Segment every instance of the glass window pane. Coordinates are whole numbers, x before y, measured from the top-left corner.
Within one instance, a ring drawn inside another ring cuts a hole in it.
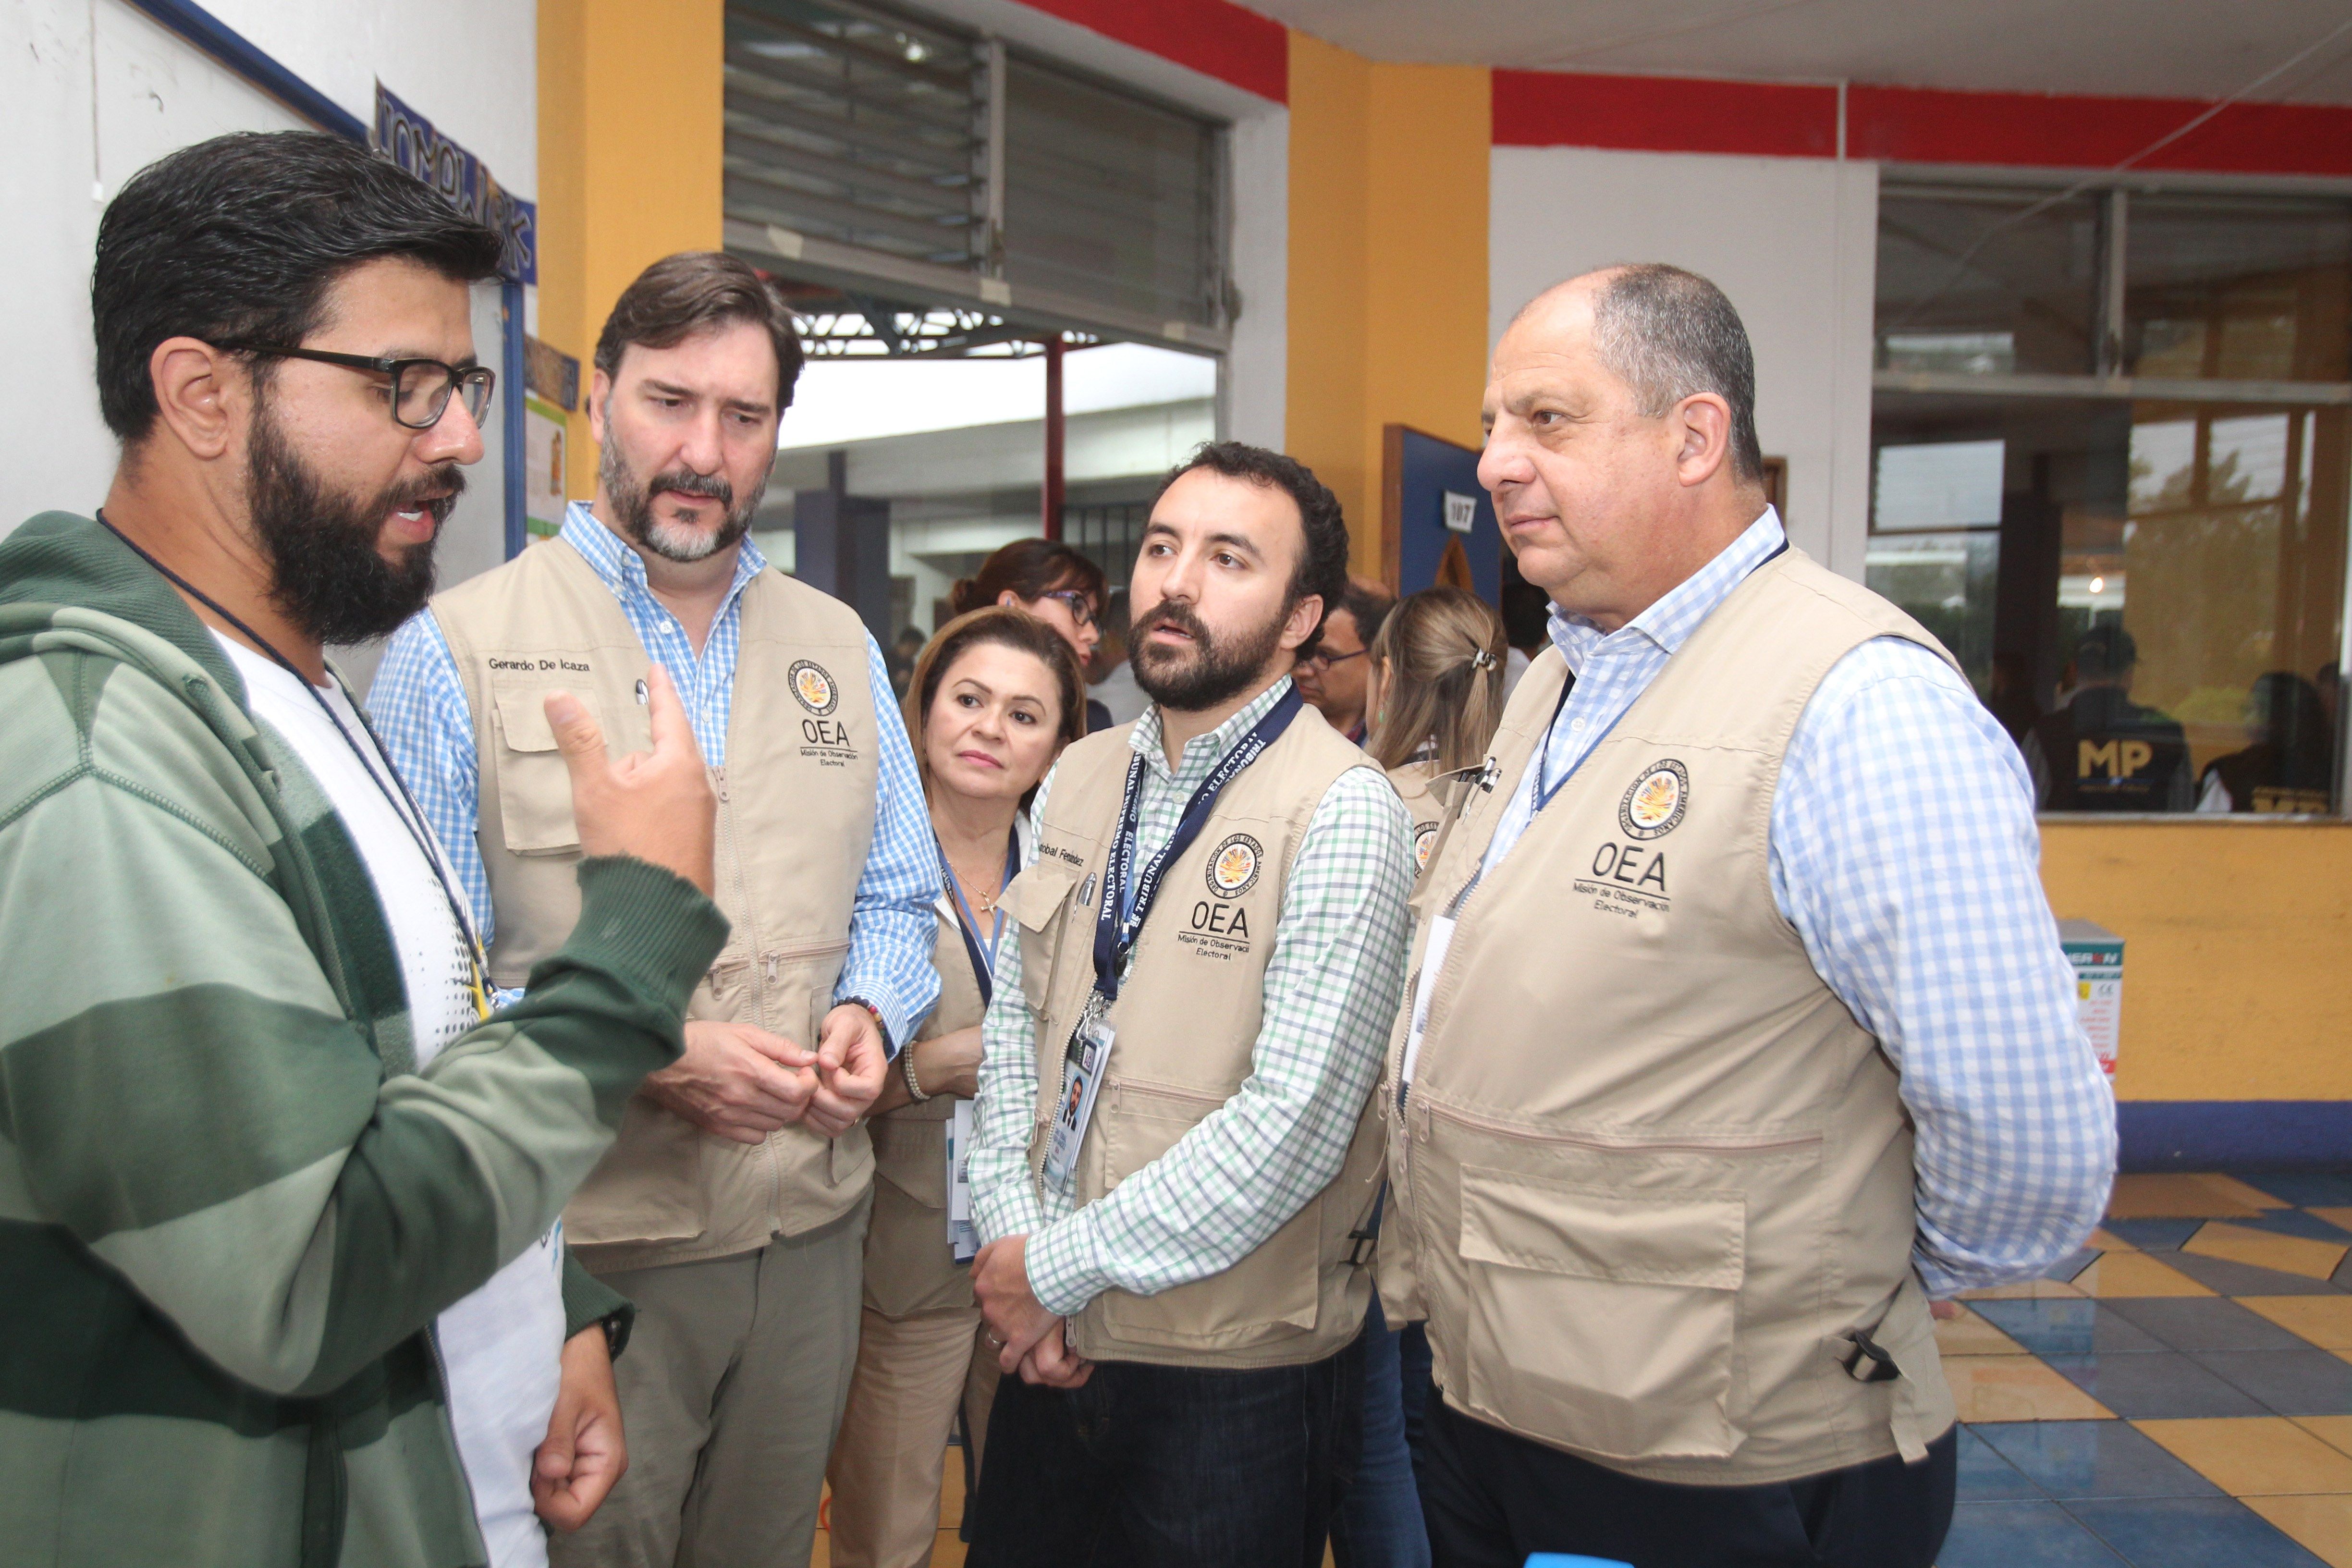
[[[2101,209],[2096,196],[2081,196],[2035,211],[2049,192],[1889,185],[1881,195],[1876,290],[1877,363],[1885,370],[1981,374],[2032,373],[2092,373]]]
[[[1885,393],[1879,395],[1874,419],[1876,483],[1866,580],[1945,638],[1990,706],[2026,752],[2043,809],[2064,811],[2328,811],[2334,794],[2352,415],[2338,407]],[[1995,524],[1977,527],[1995,450],[2000,455]]]
[[[2294,381],[2347,380],[2348,302],[2352,302],[2352,208],[2336,202],[2135,195],[2130,199],[2126,226],[2126,359],[2133,374],[2152,377]]]

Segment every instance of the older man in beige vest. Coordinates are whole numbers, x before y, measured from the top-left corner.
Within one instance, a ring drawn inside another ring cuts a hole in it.
[[[1318,1562],[1336,1488],[1349,1468],[1362,1398],[1360,1335],[1370,1286],[1364,1262],[1380,1167],[1379,1116],[1370,1099],[1388,1015],[1401,988],[1412,849],[1402,806],[1368,759],[1303,703],[1287,673],[1345,584],[1346,535],[1336,500],[1302,466],[1277,454],[1227,442],[1205,447],[1171,477],[1153,506],[1132,580],[1131,662],[1152,705],[1139,721],[1073,743],[1035,802],[1037,857],[1001,900],[1018,930],[999,952],[970,1172],[983,1248],[974,1284],[1009,1377],[997,1394],[973,1517],[973,1564],[1080,1568],[1118,1541],[1127,1561],[1292,1567]]]
[[[1391,1319],[1426,1318],[1439,1391],[1427,1416],[1424,1501],[1440,1564],[1516,1565],[1538,1550],[1668,1567],[1928,1568],[1950,1521],[1954,1487],[1953,1405],[1937,1358],[1929,1299],[2036,1272],[2077,1246],[2097,1219],[2113,1169],[2112,1102],[2074,1016],[2072,977],[2036,877],[2032,801],[2018,754],[1931,635],[1887,602],[1793,552],[1762,491],[1748,341],[1731,303],[1705,279],[1654,264],[1612,269],[1567,282],[1526,308],[1494,351],[1481,471],[1523,574],[1552,596],[1551,640],[1514,694],[1488,766],[1465,785],[1417,899],[1416,991],[1396,1030],[1386,1088],[1393,1205],[1381,1250]]]
[[[861,1116],[878,1092],[891,1043],[909,1039],[937,996],[931,902],[938,890],[937,851],[879,649],[847,606],[768,567],[748,535],[802,358],[788,309],[756,270],[723,254],[684,254],[654,264],[621,296],[600,337],[588,406],[603,452],[595,502],[572,505],[559,538],[440,595],[394,640],[372,698],[397,759],[474,896],[497,984],[515,988],[579,919],[577,833],[541,696],[555,686],[581,695],[618,749],[644,743],[647,668],[656,659],[677,678],[718,795],[718,899],[734,935],[695,994],[683,1058],[631,1100],[615,1149],[566,1211],[565,1238],[594,1274],[637,1304],[635,1331],[616,1373],[629,1450],[628,1473],[584,1530],[553,1543],[558,1564],[638,1568],[805,1562],[856,1351],[873,1156]]]

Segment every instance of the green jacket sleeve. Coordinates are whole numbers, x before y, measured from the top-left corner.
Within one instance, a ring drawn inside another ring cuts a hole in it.
[[[366,1037],[351,1022],[268,875],[272,851],[250,782],[174,694],[124,667],[78,655],[20,660],[0,668],[0,950],[10,953],[10,983],[0,990],[0,1219],[64,1226],[225,1370],[262,1390],[301,1395],[333,1389],[478,1285],[549,1227],[604,1152],[639,1080],[678,1053],[686,998],[725,941],[726,921],[706,897],[672,874],[638,860],[593,860],[582,866],[583,913],[572,938],[535,970],[528,996],[443,1049],[423,1072],[385,1078]]]
[[[615,1359],[625,1352],[636,1315],[635,1305],[589,1273],[574,1255],[566,1252],[562,1279],[562,1299],[566,1320],[565,1337],[567,1341],[592,1326],[600,1323],[607,1325],[611,1352]]]

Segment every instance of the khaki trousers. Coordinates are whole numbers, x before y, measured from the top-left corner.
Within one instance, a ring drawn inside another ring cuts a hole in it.
[[[810,1562],[825,1467],[849,1388],[858,1336],[864,1241],[871,1203],[870,1193],[849,1215],[814,1231],[725,1258],[599,1273],[604,1282],[635,1303],[638,1314],[629,1344],[614,1368],[628,1452],[628,1470],[593,1518],[577,1534],[551,1536],[552,1568],[776,1568]]]
[[[847,1406],[827,1472],[832,1489],[829,1539],[832,1568],[927,1568],[939,1531],[946,1447],[953,1417],[961,1405],[976,1478],[999,1373],[995,1354],[984,1342],[981,1311],[975,1307],[894,1319],[866,1309]]]

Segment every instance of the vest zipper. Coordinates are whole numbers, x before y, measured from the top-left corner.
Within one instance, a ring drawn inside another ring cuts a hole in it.
[[[1635,1152],[1760,1152],[1816,1145],[1825,1142],[1822,1133],[1717,1138],[1684,1138],[1670,1142],[1537,1131],[1500,1119],[1485,1117],[1418,1100],[1412,1101],[1419,1119],[1422,1142],[1430,1140],[1429,1121],[1438,1118],[1465,1128],[1514,1137],[1523,1142],[1585,1148],[1599,1151]]]
[[[709,769],[716,801],[714,859],[734,893],[734,911],[730,912],[755,959],[761,952],[760,935],[736,844],[727,770],[723,765]],[[772,1012],[771,984],[774,979],[774,958],[751,963],[749,978],[754,993],[754,1010],[760,1028],[775,1033]],[[782,1176],[771,1142],[764,1139],[759,1148],[759,1159],[769,1182],[769,1223],[772,1233],[781,1220]],[[814,1042],[801,1042],[805,1047],[814,1048]]]

